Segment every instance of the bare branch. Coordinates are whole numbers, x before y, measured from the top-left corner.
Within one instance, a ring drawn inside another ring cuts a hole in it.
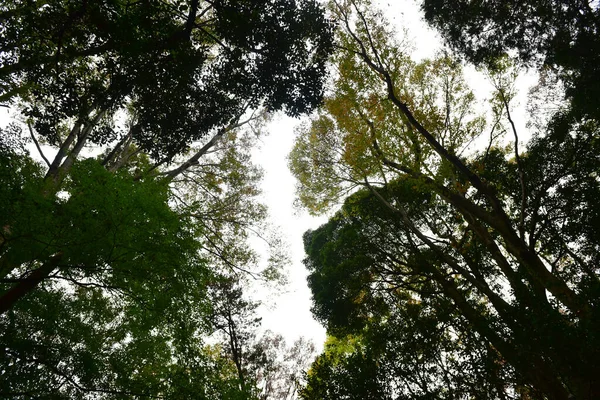
[[[51,164],[47,158],[45,156],[40,146],[38,141],[35,136],[30,122],[27,123],[27,124],[30,134],[31,137],[37,149],[39,154],[45,162],[49,168]]]
[[[503,90],[499,87],[499,94],[505,108],[506,114],[512,129],[515,141],[514,147],[515,157],[519,173],[519,177],[521,188],[521,203],[519,223],[519,232],[522,239],[524,240],[525,228],[524,219],[525,221],[525,214],[527,198],[526,186],[524,170],[518,149],[519,143],[519,139],[516,127],[511,115],[508,101]]]

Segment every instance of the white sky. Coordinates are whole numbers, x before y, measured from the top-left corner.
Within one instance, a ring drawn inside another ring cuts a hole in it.
[[[294,128],[301,120],[280,116],[268,125],[269,135],[263,139],[263,143],[254,160],[264,168],[265,174],[263,185],[264,199],[270,210],[274,223],[280,227],[286,241],[289,245],[289,254],[291,258],[291,264],[288,269],[290,282],[287,293],[278,296],[273,300],[274,306],[262,308],[263,328],[282,334],[289,343],[301,336],[312,339],[320,352],[326,337],[325,329],[312,318],[310,292],[306,282],[307,272],[302,263],[304,256],[302,236],[306,230],[317,228],[327,221],[327,217],[312,217],[306,213],[299,214],[293,207],[295,179],[291,174],[287,166],[287,155],[291,150],[294,139]],[[390,22],[409,29],[409,34],[416,46],[415,57],[420,59],[433,56],[440,43],[437,35],[422,22],[417,0],[389,0],[377,2]]]
[[[281,116],[268,125],[269,135],[263,139],[263,143],[254,160],[266,170],[263,185],[265,203],[269,206],[274,223],[279,226],[289,246],[291,261],[289,268],[289,292],[276,297],[272,306],[262,310],[263,328],[282,334],[289,343],[301,336],[312,339],[320,352],[326,337],[325,329],[314,320],[310,312],[311,303],[310,294],[306,281],[307,272],[302,263],[304,256],[302,236],[306,230],[316,228],[327,221],[326,217],[314,218],[305,213],[297,216],[298,210],[293,209],[295,179],[287,167],[287,155],[293,146],[294,129],[301,121]],[[413,41],[415,48],[413,55],[416,60],[435,56],[436,51],[441,48],[441,40],[438,34],[428,27],[423,21],[418,0],[374,0],[389,21],[396,26],[397,30],[407,29],[409,38]],[[465,72],[469,83],[480,101],[484,101],[492,87],[485,77],[473,68],[467,68]],[[527,89],[532,83],[533,76],[520,77],[517,84],[524,89],[513,105],[524,106]],[[524,132],[524,107],[513,111],[513,117],[520,131]]]

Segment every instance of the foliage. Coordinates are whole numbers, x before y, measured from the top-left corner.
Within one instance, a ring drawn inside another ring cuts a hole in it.
[[[315,345],[310,341],[301,336],[289,347],[282,335],[267,331],[254,342],[249,358],[252,373],[256,380],[259,391],[259,400],[285,400],[297,398],[297,392],[302,380],[301,374],[309,367],[315,356]]]
[[[477,1],[463,0],[459,1],[425,0],[422,4],[426,20],[438,29],[450,45],[473,62],[494,64],[497,58],[507,52],[515,51],[519,59],[526,64],[552,68],[557,70],[566,83],[568,96],[572,100],[577,115],[599,119],[596,103],[600,88],[597,83],[599,46],[600,10],[598,3],[586,1],[564,1],[560,0],[546,1],[531,0],[525,1]]]
[[[318,4],[311,0],[297,2],[288,0],[228,1],[207,2],[198,0],[157,2],[136,2],[122,1],[80,2],[56,0],[39,7],[35,2],[21,1],[4,4],[0,10],[4,22],[2,30],[0,82],[3,100],[9,100],[18,95],[23,101],[24,110],[41,136],[53,144],[62,145],[66,119],[70,119],[85,132],[86,126],[97,125],[88,135],[91,142],[101,145],[127,133],[116,125],[115,116],[128,105],[135,110],[131,129],[134,143],[157,159],[172,158],[193,141],[203,138],[216,128],[227,125],[247,108],[263,105],[271,111],[284,109],[291,115],[298,115],[315,107],[320,102],[325,60],[331,46],[331,29]]]
[[[301,337],[288,347],[283,337],[270,331],[259,332],[260,319],[257,315],[258,303],[245,299],[240,283],[230,279],[224,279],[212,286],[212,293],[215,299],[213,308],[212,321],[217,330],[214,335],[222,342],[222,353],[234,365],[242,391],[258,400],[282,400],[295,399],[301,378],[301,373],[307,369],[314,356],[314,344]]]
[[[18,1],[0,5],[0,101],[16,109],[21,124],[13,124],[2,130],[0,140],[0,198],[5,206],[0,214],[0,341],[2,346],[0,395],[12,398],[252,398],[258,390],[254,379],[245,384],[232,356],[204,343],[220,327],[214,317],[220,305],[211,295],[215,286],[244,272],[262,280],[284,280],[280,269],[286,255],[276,250],[263,271],[256,271],[261,260],[248,246],[250,236],[264,234],[269,248],[278,244],[266,237],[266,208],[257,201],[261,172],[249,159],[266,113],[279,110],[295,116],[315,108],[321,101],[326,58],[331,49],[331,26],[318,2],[310,0],[128,2],[122,0],[93,2],[54,0],[45,2]],[[46,165],[34,160],[30,152],[35,150]]]
[[[384,395],[385,391],[378,375],[379,369],[370,354],[364,354],[360,350],[346,357],[341,361],[334,362],[327,354],[322,355],[313,363],[306,387],[301,390],[301,399],[322,399],[326,400],[341,399],[345,400],[366,398],[379,400],[390,398]]]
[[[318,230],[304,234],[314,314],[338,340],[352,334],[360,344],[340,358],[322,355],[309,374],[308,386],[302,391],[304,398],[501,398],[590,399],[598,396],[595,361],[600,351],[598,336],[598,241],[593,197],[600,195],[598,180],[598,123],[592,119],[576,122],[565,113],[555,115],[548,125],[532,124],[534,136],[523,152],[511,112],[513,93],[510,62],[489,72],[495,88],[490,105],[491,121],[485,122],[463,77],[460,63],[446,55],[419,64],[411,61],[367,1],[335,1],[330,4],[343,29],[336,33],[339,47],[332,60],[336,73],[322,111],[297,132],[296,145],[290,156],[290,166],[297,177],[299,199],[312,212],[323,213],[347,197],[341,210]],[[351,380],[364,368],[369,368],[368,388]],[[490,136],[483,150],[472,151],[471,142],[485,139],[486,132]]]
[[[158,180],[137,181],[124,169],[113,175],[92,159],[75,164],[60,196],[44,196],[44,182],[39,166],[23,155],[1,169],[13,172],[9,178],[21,180],[15,185],[2,185],[3,198],[12,198],[1,219],[6,233],[2,243],[3,288],[10,295],[53,260],[57,261],[39,277],[40,287],[1,316],[3,350],[3,394],[7,396],[30,393],[65,398],[84,398],[89,393],[157,393],[163,390],[174,356],[182,360],[187,352],[201,364],[208,362],[202,354],[193,357],[193,332],[206,329],[205,315],[210,306],[206,301],[205,288],[213,273],[198,252],[198,245],[194,238],[198,228],[168,208],[168,185]],[[186,338],[191,343],[176,343],[182,335],[192,335]],[[24,166],[36,167],[37,174],[30,174]]]

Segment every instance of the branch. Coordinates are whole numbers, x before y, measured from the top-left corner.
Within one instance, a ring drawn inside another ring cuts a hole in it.
[[[515,140],[514,148],[515,156],[519,173],[520,184],[521,186],[521,204],[519,226],[519,232],[522,239],[525,240],[524,236],[525,232],[525,228],[524,223],[527,197],[524,171],[521,159],[519,153],[518,149],[519,141],[517,130],[511,115],[508,101],[504,95],[504,91],[500,87],[499,93],[507,114],[507,117],[511,125]]]
[[[188,15],[187,18],[184,30],[184,34],[186,39],[190,39],[191,33],[195,25],[196,15],[198,10],[199,0],[192,0],[190,7],[190,10]]]
[[[79,154],[85,145],[92,131],[101,118],[103,118],[107,111],[108,110],[104,109],[97,112],[96,116],[90,121],[86,125],[82,131],[74,147],[70,153],[62,164],[57,170],[54,176],[55,180],[61,180],[61,177],[65,175],[71,167],[79,155]]]
[[[58,170],[63,159],[67,154],[69,148],[73,142],[80,132],[82,123],[81,119],[78,119],[75,123],[69,134],[65,140],[60,147],[59,150],[50,166],[46,174],[45,178],[48,178],[57,174]]]
[[[122,147],[128,146],[131,141],[133,134],[134,129],[138,126],[136,125],[130,127],[129,131],[115,146],[104,159],[100,165],[106,166],[108,163],[113,162],[113,158],[115,157]]]
[[[394,213],[400,215],[405,225],[424,243],[439,257],[439,259],[465,278],[474,286],[480,290],[490,301],[499,314],[502,315],[509,326],[515,323],[519,324],[517,318],[515,317],[514,310],[507,302],[491,290],[485,281],[481,282],[464,268],[458,264],[458,262],[432,242],[427,236],[416,227],[409,217],[407,212],[401,207],[394,206],[387,201],[380,193],[365,180],[366,185],[369,189],[377,198],[383,204]]]
[[[172,180],[179,175],[198,163],[201,157],[205,155],[210,149],[218,143],[222,136],[229,132],[242,126],[257,118],[259,118],[253,114],[249,118],[243,121],[229,124],[228,126],[223,127],[197,152],[179,167],[161,174],[165,176],[170,180]],[[246,105],[234,120],[238,121],[242,114],[244,113],[248,106]]]
[[[37,149],[39,154],[47,165],[50,168],[51,164],[47,158],[45,156],[35,136],[30,122],[28,122],[27,125],[29,129],[30,135]]]
[[[49,274],[58,267],[63,255],[61,251],[52,256],[41,266],[30,273],[27,277],[0,296],[0,315],[11,309],[15,304],[16,302],[36,288],[38,284],[48,277]]]

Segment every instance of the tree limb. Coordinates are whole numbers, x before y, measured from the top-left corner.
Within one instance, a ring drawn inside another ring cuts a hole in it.
[[[30,135],[37,149],[39,154],[49,168],[51,166],[51,164],[44,154],[35,136],[30,122],[27,122],[28,130],[29,128]]]

